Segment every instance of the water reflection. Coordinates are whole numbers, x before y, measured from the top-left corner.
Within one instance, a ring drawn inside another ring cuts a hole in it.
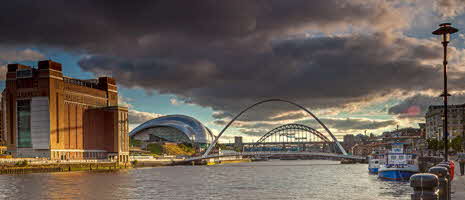
[[[149,168],[112,172],[83,172],[13,175],[6,175],[0,176],[0,184],[5,187],[0,187],[0,199],[345,199],[409,199],[411,190],[407,183],[403,183],[380,181],[376,177],[367,173],[366,165],[341,165],[331,161],[270,161],[268,162],[247,163],[213,166],[185,166]]]

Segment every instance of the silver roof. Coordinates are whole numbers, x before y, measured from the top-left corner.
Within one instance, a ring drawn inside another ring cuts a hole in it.
[[[181,131],[189,137],[189,138],[195,137],[195,142],[200,143],[210,143],[214,137],[210,130],[204,126],[201,122],[191,117],[183,115],[167,115],[150,120],[138,126],[131,131],[128,135],[131,137],[146,129],[161,126],[172,127],[177,129]]]

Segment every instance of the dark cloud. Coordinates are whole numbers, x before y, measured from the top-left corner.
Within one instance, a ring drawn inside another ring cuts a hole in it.
[[[2,45],[20,45],[42,48],[60,48],[84,55],[79,64],[83,70],[96,73],[111,73],[121,85],[128,87],[140,87],[150,91],[157,90],[161,93],[175,94],[179,99],[221,112],[213,117],[220,118],[233,116],[246,106],[266,98],[280,98],[292,100],[311,109],[343,106],[348,103],[366,101],[398,91],[436,89],[440,82],[437,69],[423,62],[440,57],[441,52],[427,43],[409,38],[392,31],[407,26],[407,22],[392,1],[295,0],[291,1],[271,0],[245,0],[223,1],[210,0],[188,1],[183,0],[157,1],[95,1],[85,0],[68,2],[44,0],[40,1],[3,1],[0,16],[0,39]],[[255,121],[287,111],[296,111],[294,107],[281,104],[268,104],[244,115],[241,119]],[[321,32],[334,32],[347,33],[343,36],[321,36]],[[459,88],[463,85],[460,75],[450,83]],[[362,35],[356,34],[359,29],[364,31]]]
[[[433,96],[418,94],[420,95],[415,95],[404,100],[393,106],[388,109],[388,113],[394,115],[398,115],[401,117],[424,118],[428,108],[431,105],[443,105],[443,98],[438,96],[435,97]],[[459,94],[454,94],[448,98],[449,104],[465,104],[465,94]]]
[[[415,90],[438,89],[441,84],[439,68],[423,64],[423,61],[439,57],[441,53],[432,47],[426,46],[420,42],[413,41],[403,38],[391,38],[386,34],[340,37],[324,37],[288,40],[275,43],[270,51],[248,55],[240,59],[235,57],[210,57],[200,61],[189,63],[185,63],[151,60],[137,60],[103,56],[94,56],[85,58],[79,62],[83,69],[94,72],[105,71],[111,71],[121,84],[128,86],[137,86],[149,89],[156,89],[163,93],[173,93],[197,104],[203,106],[211,107],[215,110],[230,113],[237,113],[242,109],[260,100],[268,98],[280,98],[293,100],[311,109],[341,106],[348,103],[362,101],[379,96],[388,95],[394,91],[401,90],[408,91]],[[263,109],[271,114],[276,110],[296,110],[290,106],[278,104],[273,104]]]
[[[322,29],[327,28],[352,25],[382,27],[396,26],[403,23],[387,21],[388,17],[397,17],[386,3],[349,2],[337,0],[318,0],[314,1],[298,0],[285,2],[278,0],[243,0],[227,1],[205,0],[194,1],[174,0],[167,1],[159,0],[143,0],[132,2],[117,0],[111,2],[88,0],[65,2],[54,0],[45,0],[39,1],[26,0],[2,2],[2,12],[0,16],[0,26],[9,28],[2,29],[0,42],[5,43],[25,43],[37,45],[49,45],[67,47],[75,47],[102,52],[112,51],[116,52],[121,51],[142,53],[134,47],[141,47],[150,42],[164,42],[168,39],[171,46],[192,40],[197,40],[203,42],[219,42],[213,45],[223,48],[232,48],[221,44],[226,40],[240,40],[232,42],[241,42],[242,39],[250,37],[254,40],[259,36],[274,34],[284,34],[312,26]],[[182,50],[175,48],[159,50],[169,55],[171,50]],[[123,49],[111,49],[118,46]],[[193,46],[188,49],[198,48]]]

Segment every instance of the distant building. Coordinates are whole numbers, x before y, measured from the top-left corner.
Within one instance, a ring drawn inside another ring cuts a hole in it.
[[[351,152],[353,155],[360,156],[368,156],[373,150],[373,146],[370,144],[357,144],[352,147]]]
[[[4,108],[1,105],[1,99],[0,102],[0,146],[6,145],[4,144],[7,142],[5,142],[3,134],[4,132],[4,119],[3,121],[4,116],[2,108]],[[3,150],[2,153],[4,152]]]
[[[403,138],[420,138],[422,133],[420,128],[402,128],[402,129],[398,129],[393,131],[383,132],[382,137],[383,141],[387,140]]]
[[[425,150],[425,143],[426,145],[425,138],[421,135],[423,135],[423,132],[421,128],[401,128],[403,129],[399,129],[392,131],[388,132],[384,132],[382,135],[382,143],[387,144],[388,144],[399,143],[409,144],[411,146],[410,150],[411,152],[408,153],[415,153],[421,155],[423,150]],[[390,149],[385,149],[388,150]]]
[[[355,136],[351,134],[346,134],[348,135],[344,135],[343,139],[343,143],[344,149],[350,150],[356,143]]]
[[[234,147],[237,149],[242,149],[243,147],[243,137],[241,136],[235,136],[234,139]]]
[[[87,159],[104,158],[117,159],[123,162],[128,161],[129,152],[128,123],[127,108],[118,107],[118,94],[116,84],[114,79],[107,77],[89,80],[83,80],[62,76],[62,64],[49,60],[45,60],[38,63],[38,69],[19,64],[11,64],[7,65],[6,86],[2,94],[1,105],[2,111],[1,134],[6,143],[9,152],[16,157],[42,157],[54,159]]]
[[[428,110],[425,116],[426,120],[425,131],[426,129],[426,139],[432,138],[441,139],[443,136],[443,116],[444,106],[429,106]],[[463,105],[448,105],[448,131],[450,139],[452,139],[457,136],[461,136],[461,135],[465,134],[465,104]]]
[[[422,138],[426,138],[426,123],[418,123],[420,131],[420,134]]]
[[[370,138],[369,137],[369,136],[362,134],[359,134],[355,135],[355,143],[358,144],[364,144],[368,143]]]

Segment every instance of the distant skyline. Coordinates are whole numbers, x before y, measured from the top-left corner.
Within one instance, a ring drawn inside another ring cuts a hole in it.
[[[287,99],[303,105],[313,112],[337,135],[367,133],[379,134],[400,127],[417,127],[417,123],[424,122],[424,114],[429,105],[441,103],[442,74],[441,63],[442,49],[439,39],[430,33],[441,23],[449,22],[461,31],[451,37],[449,62],[449,86],[452,104],[465,104],[465,4],[464,0],[353,0],[349,1],[331,0],[305,0],[283,1],[276,0],[194,1],[171,0],[167,1],[116,1],[106,2],[85,0],[65,2],[45,0],[41,1],[12,1],[2,2],[0,17],[0,74],[4,82],[7,63],[20,63],[36,67],[38,60],[50,59],[62,63],[64,75],[85,79],[111,75],[117,80],[121,104],[129,107],[131,129],[143,122],[161,115],[182,114],[195,117],[217,134],[230,119],[246,107],[258,101],[271,98]],[[253,140],[275,127],[288,123],[301,123],[320,129],[313,119],[294,107],[278,103],[272,103],[257,108],[241,117],[225,135],[224,142],[236,135],[244,136],[246,141]],[[6,85],[2,81],[1,90]]]

